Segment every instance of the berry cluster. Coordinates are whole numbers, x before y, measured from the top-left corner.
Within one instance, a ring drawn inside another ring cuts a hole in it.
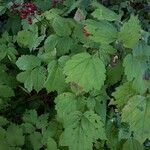
[[[86,29],[84,27],[83,29],[83,33],[85,37],[88,37],[90,35]]]
[[[37,10],[36,6],[32,3],[24,3],[20,4],[14,4],[12,7],[13,11],[17,12],[19,15],[21,19],[27,19],[29,24],[32,24],[32,16],[34,16],[37,11]]]

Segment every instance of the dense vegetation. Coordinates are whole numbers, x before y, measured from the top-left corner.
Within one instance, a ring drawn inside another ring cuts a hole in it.
[[[0,104],[0,150],[150,150],[150,39],[150,4],[149,0],[90,0],[35,0],[31,1],[17,0],[4,0],[0,2]]]

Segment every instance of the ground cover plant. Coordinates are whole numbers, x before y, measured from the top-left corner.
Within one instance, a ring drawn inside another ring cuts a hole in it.
[[[58,0],[34,0],[30,1],[22,0],[1,0],[0,3],[0,103],[0,150],[150,150],[150,48],[150,4],[149,0]]]

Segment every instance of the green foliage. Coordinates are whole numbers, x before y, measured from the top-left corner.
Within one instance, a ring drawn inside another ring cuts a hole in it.
[[[93,89],[99,90],[103,85],[104,84],[105,76],[105,71],[106,73],[105,67],[102,61],[96,56],[92,56],[87,53],[79,53],[81,54],[74,55],[71,59],[67,61],[65,66],[64,68],[64,72],[67,76],[66,81],[69,82],[74,82],[79,86],[85,91],[87,92]],[[101,69],[101,70],[99,69],[100,67]]]
[[[126,149],[131,150],[143,150],[143,146],[136,140],[131,138],[132,139],[128,139],[123,146],[123,150],[128,150]]]
[[[147,0],[113,1],[101,0],[103,1],[89,0],[42,0],[44,1],[36,0],[29,1],[19,0],[11,1],[7,0],[0,2],[0,104],[0,150],[109,150],[146,150],[150,149],[150,78],[150,47],[149,3]]]
[[[119,34],[119,39],[122,40],[123,43],[125,47],[129,48],[133,48],[136,43],[137,43],[141,36],[140,33],[141,29],[138,18],[139,17],[135,16],[132,15],[128,21],[124,23]]]
[[[127,122],[130,126],[130,130],[134,132],[134,137],[142,143],[144,142],[146,138],[150,137],[150,134],[149,129],[150,123],[148,118],[150,117],[150,108],[149,110],[150,104],[149,97],[139,96],[141,95],[136,95],[131,98],[130,99],[125,107],[123,108],[122,113],[122,120],[123,122]]]

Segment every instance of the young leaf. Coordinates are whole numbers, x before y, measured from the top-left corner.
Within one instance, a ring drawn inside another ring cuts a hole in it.
[[[139,23],[138,17],[137,16],[133,16],[133,14],[128,21],[124,23],[119,34],[119,38],[123,43],[125,47],[129,48],[133,48],[136,43],[137,43],[141,36],[140,31],[141,31],[141,27]]]
[[[139,142],[142,143],[148,138],[150,138],[150,129],[149,131],[150,123],[150,119],[149,121],[150,115],[150,99],[149,97],[139,96],[141,95],[137,95],[130,98],[130,99],[125,107],[123,108],[122,113],[122,122],[125,122],[129,124],[130,126],[130,131],[133,131],[135,139],[138,139]]]
[[[67,61],[65,66],[64,69],[64,74],[68,75],[67,76],[66,80],[69,84],[69,82],[73,82],[79,85],[80,86],[87,92],[93,89],[97,89],[98,90],[103,86],[105,78],[105,74],[106,70],[105,71],[105,66],[101,60],[96,56],[91,56],[90,54],[86,53],[80,53],[76,55],[75,55],[69,60]]]

